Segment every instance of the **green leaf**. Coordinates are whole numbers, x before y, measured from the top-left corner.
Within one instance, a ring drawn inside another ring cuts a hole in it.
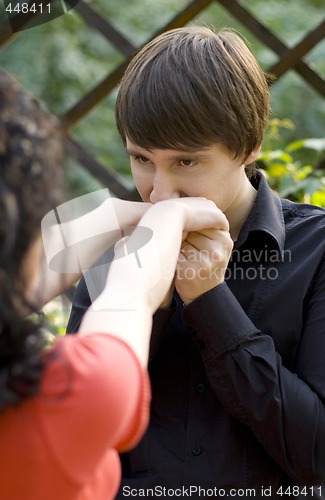
[[[288,145],[286,149],[290,152],[293,151],[304,148],[312,149],[319,152],[325,150],[325,138],[311,138],[307,139],[303,139],[295,141]]]
[[[322,207],[325,207],[325,189],[322,190],[324,191],[318,191],[314,192],[310,199],[310,202],[315,205]]]

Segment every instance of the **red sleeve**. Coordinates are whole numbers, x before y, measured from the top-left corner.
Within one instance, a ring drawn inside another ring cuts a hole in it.
[[[85,337],[75,335],[67,336],[57,341],[48,358],[48,364],[42,382],[41,392],[36,402],[41,431],[54,458],[60,467],[68,473],[83,479],[85,475],[92,474],[95,467],[108,448],[115,448],[121,451],[135,445],[144,432],[148,422],[150,397],[149,378],[147,372],[143,371],[133,351],[122,341],[112,336],[104,334],[93,334]]]

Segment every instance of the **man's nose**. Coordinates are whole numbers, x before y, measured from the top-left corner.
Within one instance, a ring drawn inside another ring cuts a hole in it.
[[[177,187],[173,181],[173,180],[168,174],[156,173],[153,180],[152,190],[150,194],[150,203],[156,203],[165,200],[175,198],[179,198],[180,196]]]

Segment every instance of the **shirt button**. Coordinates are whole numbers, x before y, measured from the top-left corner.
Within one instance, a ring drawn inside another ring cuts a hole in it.
[[[199,446],[195,446],[197,447],[192,448],[192,454],[195,456],[199,456],[202,452],[202,448]]]
[[[197,345],[199,349],[203,349],[205,346],[204,341],[200,339],[198,339],[197,344]]]
[[[199,383],[198,385],[197,383],[196,389],[198,393],[203,393],[205,390],[205,385],[203,383]]]
[[[194,328],[190,327],[188,330],[188,331],[191,336],[195,336],[196,334],[196,330]]]

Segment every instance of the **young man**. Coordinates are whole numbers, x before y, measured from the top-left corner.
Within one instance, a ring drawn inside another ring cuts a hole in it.
[[[232,253],[226,231],[212,230],[188,233],[178,261],[173,289],[154,318],[149,367],[153,395],[149,429],[138,447],[122,457],[123,480],[118,499],[129,496],[230,497],[237,498],[287,495],[305,498],[325,497],[325,425],[325,239],[325,214],[322,209],[279,199],[270,189],[261,173],[247,170],[260,152],[269,112],[269,92],[266,78],[250,51],[236,34],[225,30],[217,34],[207,28],[191,27],[166,32],[147,44],[132,60],[121,82],[116,107],[117,125],[131,159],[131,167],[136,186],[143,200],[153,203],[172,198],[204,196],[213,201],[222,211],[228,221],[234,246]],[[78,289],[68,329],[74,332],[89,301],[83,283]]]

